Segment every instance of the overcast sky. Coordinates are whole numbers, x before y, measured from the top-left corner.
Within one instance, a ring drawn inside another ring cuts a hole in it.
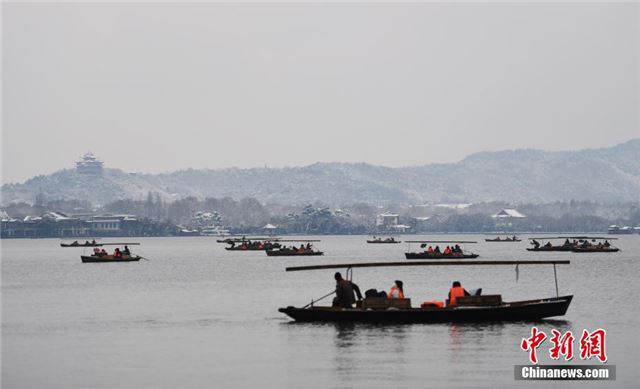
[[[557,150],[608,146],[640,136],[640,6],[636,4],[330,4],[49,4],[3,4],[3,130],[2,155],[4,182],[15,182],[70,166],[86,151],[92,150],[110,166],[130,171],[159,172],[188,168],[208,168],[305,165],[319,161],[365,162],[393,166],[457,161],[476,151],[522,148]]]

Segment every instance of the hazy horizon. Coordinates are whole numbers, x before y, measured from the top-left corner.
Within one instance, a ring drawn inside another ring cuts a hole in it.
[[[34,176],[72,167],[80,156],[91,149],[109,168],[154,173],[187,169],[304,166],[317,162],[365,163],[393,167],[456,162],[475,152],[525,149],[554,151],[609,147],[640,136],[639,4],[508,4],[415,3],[395,4],[125,4],[3,4],[3,100],[2,163],[3,183],[20,182]]]

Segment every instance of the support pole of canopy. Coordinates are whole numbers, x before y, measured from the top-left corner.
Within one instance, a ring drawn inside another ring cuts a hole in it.
[[[556,297],[559,297],[558,287],[557,274],[556,268],[556,264],[555,263],[553,264],[554,272],[555,285],[556,291]]]

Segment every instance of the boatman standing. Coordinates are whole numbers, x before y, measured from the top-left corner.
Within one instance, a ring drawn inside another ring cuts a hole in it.
[[[336,296],[333,301],[333,307],[351,308],[356,301],[356,294],[357,296],[357,300],[361,300],[362,296],[359,287],[355,284],[350,281],[344,279],[340,272],[336,272],[334,276],[336,283]]]

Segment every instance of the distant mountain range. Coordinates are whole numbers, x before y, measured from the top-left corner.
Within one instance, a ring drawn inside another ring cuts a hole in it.
[[[113,169],[105,169],[104,174],[97,177],[80,174],[72,169],[61,170],[50,175],[34,177],[21,184],[7,184],[2,186],[2,204],[18,201],[33,202],[38,194],[42,194],[48,199],[75,199],[88,200],[95,204],[103,204],[119,199],[144,199],[149,192],[156,192],[167,199],[188,197],[230,197],[235,198],[254,197],[264,203],[303,204],[319,201],[332,205],[350,204],[360,202],[375,204],[408,203],[418,204],[427,202],[450,203],[491,201],[526,202],[538,203],[572,199],[605,202],[640,202],[640,138],[608,148],[555,152],[525,149],[521,150],[475,153],[457,163],[435,164],[413,167],[390,168],[362,163],[318,163],[304,167],[203,170],[185,170],[164,174],[132,174]]]

